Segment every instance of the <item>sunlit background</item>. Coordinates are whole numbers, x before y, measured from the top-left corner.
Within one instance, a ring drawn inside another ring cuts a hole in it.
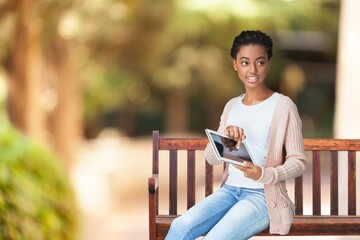
[[[359,100],[360,79],[358,57],[360,53],[360,31],[356,25],[359,19],[356,9],[360,9],[359,2],[355,0],[170,0],[163,1],[123,0],[0,0],[0,125],[5,127],[9,123],[33,141],[54,153],[64,171],[64,179],[69,182],[75,193],[78,214],[76,240],[148,239],[147,180],[151,172],[151,132],[155,129],[168,136],[204,136],[204,128],[216,129],[225,103],[231,98],[243,93],[244,89],[233,69],[229,51],[234,37],[246,29],[259,29],[269,34],[274,42],[274,55],[267,81],[268,87],[291,97],[298,107],[303,123],[303,133],[305,138],[360,138],[360,113],[356,110]],[[0,195],[0,210],[4,201],[6,195]],[[5,159],[0,150],[0,162]],[[344,236],[332,239],[349,239]],[[49,226],[58,226],[50,221]],[[4,179],[0,170],[0,179]]]

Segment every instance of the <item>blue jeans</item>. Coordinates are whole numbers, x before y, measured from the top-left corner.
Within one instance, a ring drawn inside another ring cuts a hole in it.
[[[248,189],[231,186],[225,184],[220,189],[196,204],[186,212],[172,222],[170,229],[165,239],[168,240],[192,240],[205,234],[204,239],[211,240],[233,240],[248,239],[265,229],[269,226],[269,220],[264,191],[263,189]]]

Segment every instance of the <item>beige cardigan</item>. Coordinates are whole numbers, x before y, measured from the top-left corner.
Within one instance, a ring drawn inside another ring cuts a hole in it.
[[[272,120],[270,137],[269,148],[265,164],[265,168],[263,168],[262,175],[258,181],[264,183],[265,194],[270,221],[270,233],[283,235],[288,234],[292,223],[295,206],[289,198],[285,184],[285,180],[294,178],[302,175],[305,170],[306,160],[304,152],[303,139],[301,131],[302,124],[296,106],[289,97],[282,95],[274,111]],[[237,97],[230,100],[225,107],[222,115],[218,132],[223,133],[225,129],[228,115],[234,104],[240,98]],[[210,164],[215,165],[222,163],[221,161],[217,160],[209,144],[208,144],[205,150],[205,157]],[[227,167],[224,176],[224,181],[227,179]],[[285,150],[286,153],[285,160],[283,155]]]

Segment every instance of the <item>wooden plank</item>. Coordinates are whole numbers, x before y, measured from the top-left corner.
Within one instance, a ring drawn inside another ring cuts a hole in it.
[[[208,138],[161,138],[160,140],[159,147],[160,145],[160,150],[204,150],[208,142]]]
[[[159,141],[160,137],[159,135],[159,131],[153,131],[153,150],[152,169],[152,175],[155,176],[156,174],[157,178],[155,179],[158,179],[159,169]],[[159,198],[158,181],[156,184],[157,193],[155,196],[156,209],[155,210],[157,216],[159,209]]]
[[[196,180],[195,173],[196,175],[195,166],[195,152],[194,150],[191,150],[187,151],[187,210],[195,204],[195,194]]]
[[[295,216],[288,236],[327,236],[332,235],[336,236],[343,235],[360,235],[360,216],[309,216]],[[171,216],[167,215],[158,216],[156,220],[157,224],[157,235],[158,239],[163,239],[167,233],[171,223],[178,215]],[[270,234],[268,228],[257,235],[258,236],[275,236]]]
[[[337,215],[339,214],[338,207],[339,206],[338,199],[339,199],[338,192],[338,151],[331,151],[330,154],[330,214],[333,215]]]
[[[295,216],[288,236],[327,236],[356,235],[360,235],[360,230],[359,226],[360,222],[360,217],[350,216]],[[269,234],[268,232],[265,232],[265,236]],[[322,238],[326,240],[326,237]]]
[[[304,139],[304,147],[306,151],[315,150],[329,150],[327,151],[334,150],[342,151],[353,150],[359,150],[360,148],[360,139]]]
[[[348,154],[348,215],[356,215],[356,151],[349,151]]]
[[[157,177],[158,176],[152,176],[154,177],[148,179],[148,183],[149,187],[148,186],[149,192],[149,203],[148,201],[149,207],[149,236],[150,240],[155,240],[156,238],[156,217],[158,214],[157,189],[158,182]]]
[[[177,151],[175,150],[170,150],[169,155],[170,153],[169,174],[169,214],[177,214],[177,182],[178,178],[177,174]]]
[[[360,139],[304,139],[304,147],[306,151],[319,150],[325,150],[329,151],[333,150],[344,151],[351,150],[355,151],[360,149]],[[162,150],[204,150],[208,142],[208,138],[160,138],[159,149]]]
[[[295,179],[295,207],[296,205],[295,214],[298,215],[302,215],[303,213],[303,176],[300,176]]]
[[[321,170],[320,155],[320,151],[315,150],[317,151],[313,151],[313,170],[312,175],[313,179],[312,180],[313,203],[313,215],[321,215]]]
[[[205,165],[205,196],[207,196],[213,193],[213,166],[206,162]]]
[[[159,139],[160,139],[159,135],[159,131],[153,131],[153,150],[152,167],[152,174],[158,174],[159,172],[159,163],[158,165],[159,157]]]

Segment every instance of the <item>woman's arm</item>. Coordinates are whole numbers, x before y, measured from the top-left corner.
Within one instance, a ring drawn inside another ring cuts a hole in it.
[[[303,139],[301,131],[302,125],[297,109],[294,103],[291,100],[288,104],[288,118],[285,135],[284,143],[286,154],[284,163],[275,167],[269,167],[263,168],[262,175],[258,181],[268,184],[276,183],[285,180],[294,178],[302,175],[305,170],[306,164],[306,159],[304,151]]]

